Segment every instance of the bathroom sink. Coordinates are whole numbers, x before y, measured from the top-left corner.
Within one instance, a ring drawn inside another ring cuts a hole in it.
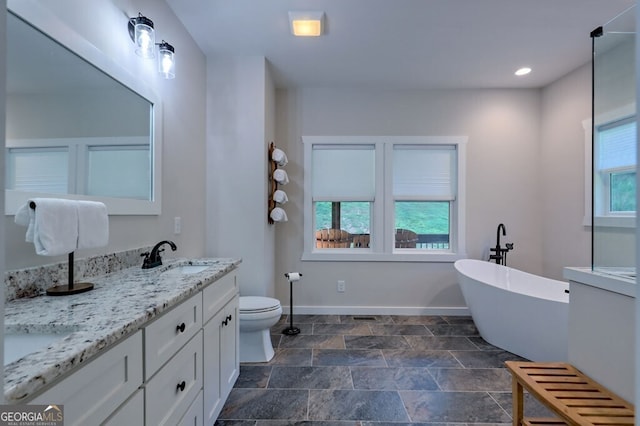
[[[5,330],[4,341],[4,365],[7,365],[29,354],[43,349],[57,341],[62,339],[77,330],[67,328],[63,330],[48,330],[36,332],[25,332]]]
[[[186,264],[177,266],[176,266],[168,270],[164,273],[183,275],[195,274],[203,271],[211,267],[211,265]]]

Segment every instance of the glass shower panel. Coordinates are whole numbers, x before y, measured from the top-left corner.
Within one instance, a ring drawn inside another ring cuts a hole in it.
[[[635,97],[636,93],[635,70],[635,9],[631,8],[592,33],[593,47],[592,183],[592,223],[593,227],[592,256],[592,267],[594,271],[616,275],[624,278],[635,279],[636,175],[636,160],[637,138]]]

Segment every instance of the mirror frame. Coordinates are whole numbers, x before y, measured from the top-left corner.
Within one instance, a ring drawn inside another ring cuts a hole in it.
[[[161,167],[162,139],[162,105],[159,98],[153,90],[102,52],[87,40],[65,24],[55,14],[38,3],[26,0],[7,0],[7,12],[15,15],[91,64],[98,69],[150,102],[152,106],[152,131],[151,138],[152,166],[151,200],[141,200],[121,198],[90,196],[78,194],[60,194],[38,193],[5,189],[5,215],[15,215],[16,211],[30,199],[36,197],[55,197],[59,198],[101,201],[106,204],[109,215],[161,215],[161,183],[162,171]]]

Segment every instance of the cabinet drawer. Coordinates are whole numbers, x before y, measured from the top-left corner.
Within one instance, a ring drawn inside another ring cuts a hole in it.
[[[145,412],[146,424],[155,426],[164,425],[175,425],[184,415],[200,391],[203,385],[202,374],[202,332],[200,331],[148,382],[145,388]]]
[[[207,323],[226,303],[238,293],[238,288],[235,271],[233,271],[211,284],[203,290],[203,324]]]
[[[144,395],[142,390],[138,390],[131,399],[121,406],[107,421],[102,424],[104,426],[144,425]]]
[[[202,389],[178,424],[180,426],[203,426],[203,394]]]
[[[149,325],[144,330],[145,334],[144,338],[145,344],[145,380],[149,380],[163,364],[185,344],[190,338],[194,336],[201,327],[201,306],[202,300],[200,294],[197,294],[162,316],[157,320]]]
[[[139,331],[100,356],[47,391],[33,399],[29,404],[64,404],[65,425],[78,425],[97,424],[103,421],[125,401],[129,398],[142,383],[142,332]]]

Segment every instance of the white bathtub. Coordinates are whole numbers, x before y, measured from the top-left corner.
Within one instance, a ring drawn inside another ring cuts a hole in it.
[[[541,277],[508,267],[485,261],[469,259],[457,260],[454,265],[457,272],[463,295],[480,334],[486,341],[498,347],[533,361],[567,361],[568,343],[568,324],[569,294],[564,291],[569,289],[568,283]]]

